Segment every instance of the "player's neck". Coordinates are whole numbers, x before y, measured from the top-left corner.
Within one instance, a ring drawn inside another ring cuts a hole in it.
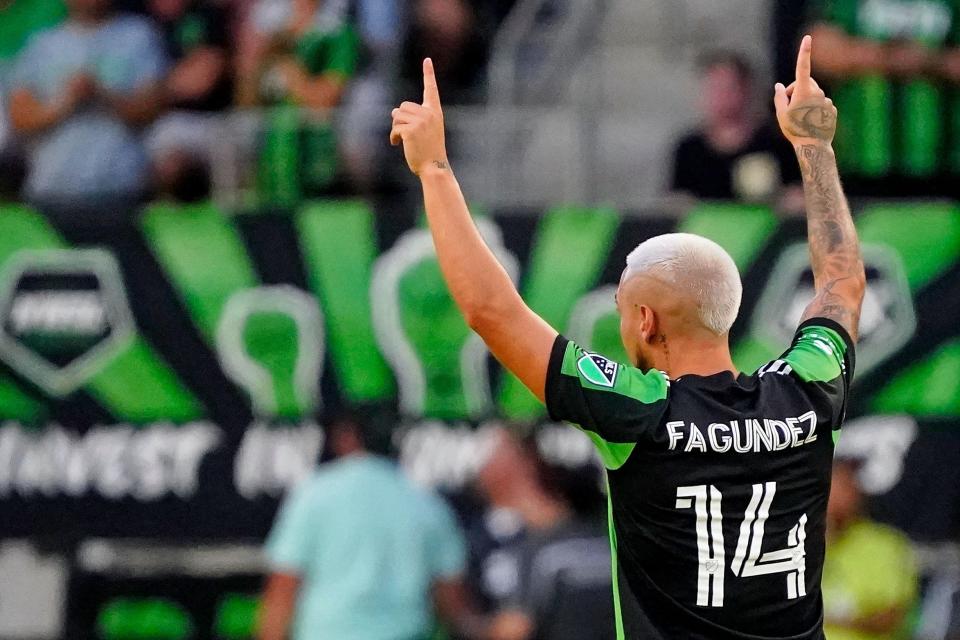
[[[672,338],[666,342],[662,351],[655,356],[654,368],[659,369],[667,373],[669,378],[676,379],[686,375],[708,376],[726,371],[730,372],[736,377],[739,373],[732,360],[727,341]]]

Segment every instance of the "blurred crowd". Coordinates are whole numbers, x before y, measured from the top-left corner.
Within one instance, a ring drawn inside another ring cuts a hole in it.
[[[330,460],[288,497],[266,544],[271,567],[260,615],[259,640],[339,638],[386,638],[426,640],[442,629],[454,637],[469,640],[609,640],[615,639],[609,543],[605,526],[605,502],[601,493],[599,468],[571,469],[546,462],[533,439],[505,430],[491,431],[486,456],[471,491],[451,508],[435,494],[413,486],[389,459],[376,453],[387,449],[359,419],[345,417],[331,424],[327,444]]]
[[[958,198],[960,166],[960,6],[947,0],[776,0],[774,9],[775,77],[792,78],[796,44],[803,32],[814,35],[814,66],[818,78],[839,109],[840,119],[835,147],[848,195],[876,198]],[[757,75],[750,60],[732,51],[715,51],[701,57],[699,103],[702,122],[695,131],[679,140],[674,151],[671,191],[700,198],[770,203],[786,214],[802,211],[800,180],[791,148],[783,142],[769,114],[771,90],[755,86]]]
[[[0,0],[0,198],[24,199],[45,209],[127,209],[147,198],[164,197],[189,203],[209,197],[213,173],[243,157],[242,186],[258,207],[287,207],[311,196],[370,193],[389,185],[396,163],[386,161],[384,109],[403,96],[416,95],[421,57],[433,56],[447,105],[483,101],[492,39],[516,0]],[[836,146],[849,193],[854,196],[956,197],[960,155],[960,10],[952,2],[925,0],[793,0],[776,3],[774,40],[784,45],[775,73],[785,77],[800,30],[815,33],[815,67],[843,115]],[[737,51],[712,51],[699,56],[701,124],[676,142],[668,191],[701,199],[730,199],[771,204],[784,213],[800,213],[802,201],[796,162],[770,119],[769,92],[756,81],[767,73]],[[257,114],[249,127],[242,118],[224,118],[226,114]],[[249,137],[253,148],[237,148],[237,139]]]
[[[793,64],[792,45],[801,30],[811,33],[816,41],[813,64],[841,115],[835,147],[848,192],[854,195],[905,198],[944,196],[958,198],[957,177],[960,172],[960,6],[950,0],[776,0],[775,5],[775,34],[778,77],[786,77]]]
[[[222,112],[260,106],[267,113],[257,135],[256,188],[261,202],[282,205],[316,193],[364,190],[378,173],[385,117],[381,109],[393,102],[409,78],[415,79],[421,56],[431,51],[449,103],[477,100],[482,92],[481,78],[491,35],[513,4],[510,0],[175,0],[0,0],[0,158],[0,197],[20,197],[47,209],[124,206],[158,194],[187,202],[207,197],[219,138],[224,137]]]

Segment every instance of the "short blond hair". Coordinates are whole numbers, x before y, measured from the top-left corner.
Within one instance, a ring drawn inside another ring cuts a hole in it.
[[[697,302],[699,318],[704,327],[718,335],[727,334],[737,317],[742,299],[742,285],[737,267],[730,255],[718,244],[701,236],[685,233],[672,233],[654,237],[640,244],[628,255],[624,281],[635,275],[649,274],[667,282],[679,292],[687,295]]]

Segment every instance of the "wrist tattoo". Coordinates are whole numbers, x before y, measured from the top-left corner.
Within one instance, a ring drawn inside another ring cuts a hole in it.
[[[803,106],[790,110],[789,114],[791,134],[800,137],[812,138],[829,142],[832,138],[836,125],[836,114],[830,109],[823,106]]]
[[[445,161],[440,160],[436,160],[432,162],[434,163],[433,164],[436,168],[444,170],[449,169],[449,164]]]

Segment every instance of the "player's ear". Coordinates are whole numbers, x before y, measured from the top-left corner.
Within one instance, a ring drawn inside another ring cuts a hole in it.
[[[653,309],[645,305],[641,305],[640,310],[640,333],[644,342],[651,345],[657,337],[659,328],[657,316]]]

